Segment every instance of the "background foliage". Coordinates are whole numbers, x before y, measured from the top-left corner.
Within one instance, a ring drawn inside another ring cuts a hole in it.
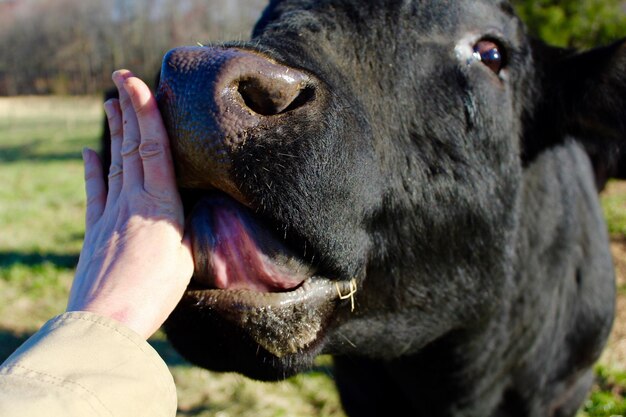
[[[527,25],[531,33],[554,45],[565,47],[588,48],[596,45],[605,44],[622,37],[626,37],[626,21],[625,2],[621,0],[512,0],[519,14]]]
[[[0,95],[51,94],[98,94],[112,86],[110,75],[115,69],[126,68],[147,79],[154,79],[164,53],[174,46],[204,44],[217,40],[248,38],[250,30],[266,0],[0,0]]]

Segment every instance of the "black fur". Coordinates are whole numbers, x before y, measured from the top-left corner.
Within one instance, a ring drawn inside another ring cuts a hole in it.
[[[257,213],[325,276],[344,281],[358,276],[355,311],[339,307],[315,344],[297,354],[277,358],[260,348],[240,329],[233,329],[212,312],[183,303],[168,322],[167,333],[176,347],[194,362],[213,369],[233,370],[262,379],[278,379],[306,369],[320,351],[335,354],[337,385],[349,415],[384,415],[397,406],[405,416],[573,416],[591,384],[591,367],[600,354],[611,327],[614,311],[614,277],[606,229],[598,202],[597,189],[611,176],[624,176],[622,144],[625,136],[626,52],[623,42],[581,54],[549,47],[529,38],[507,1],[318,0],[273,0],[263,14],[250,42],[226,45],[254,51],[311,74],[317,80],[315,102],[309,111],[284,115],[283,123],[250,132],[250,139],[230,155],[232,180]],[[501,44],[507,67],[499,76],[479,62],[469,62],[463,52],[483,37]]]

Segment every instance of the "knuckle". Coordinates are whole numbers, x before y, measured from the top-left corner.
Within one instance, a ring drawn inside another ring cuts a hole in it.
[[[110,135],[111,140],[113,141],[121,139],[123,135],[123,128],[122,119],[120,115],[115,115],[113,116],[108,116],[108,124]]]
[[[103,180],[100,176],[100,173],[94,170],[89,171],[85,172],[84,178],[85,182],[89,184],[90,187],[98,184],[97,183],[96,181]]]
[[[149,194],[155,206],[161,207],[165,205],[169,206],[173,205],[175,200],[172,194],[168,191],[164,191],[158,192],[153,191],[149,193]]]
[[[122,146],[121,153],[122,157],[126,158],[132,156],[138,152],[139,144],[139,139],[134,137],[125,137]]]
[[[162,144],[160,141],[152,139],[145,139],[139,146],[139,152],[142,159],[148,159],[156,157],[161,155],[165,152]]]
[[[99,205],[103,204],[106,200],[106,196],[104,194],[98,193],[98,194],[91,196],[87,199],[87,205],[90,206]]]
[[[136,200],[132,202],[130,212],[134,215],[144,218],[157,219],[166,219],[174,217],[176,212],[175,199],[164,194],[162,195],[155,193],[150,193],[144,190],[144,198]]]
[[[164,190],[152,190],[150,191],[145,191],[148,197],[147,201],[147,205],[151,209],[149,211],[155,214],[165,214],[163,213],[171,214],[174,210],[175,205],[176,207],[176,198],[170,191]]]
[[[86,169],[85,170],[84,177],[87,182],[90,182],[94,180],[99,179],[100,175],[100,174],[98,170],[94,168],[88,168]]]
[[[106,113],[108,122],[110,123],[119,123],[120,119],[121,119],[119,111],[117,111],[110,113],[108,112]]]
[[[117,178],[121,178],[122,173],[123,175],[123,170],[121,167],[117,166],[112,166],[109,171],[108,176],[109,182],[111,182]]]
[[[115,125],[111,124],[110,127],[110,132],[111,140],[121,140],[123,135],[123,129],[121,123]]]

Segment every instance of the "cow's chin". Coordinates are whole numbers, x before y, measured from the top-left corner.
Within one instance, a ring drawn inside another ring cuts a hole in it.
[[[188,226],[191,232],[195,264],[194,278],[182,300],[166,324],[165,329],[172,344],[183,356],[198,365],[212,370],[240,372],[253,378],[265,380],[282,379],[308,368],[322,347],[325,331],[331,323],[334,311],[344,295],[350,293],[350,283],[318,276],[314,268],[307,264],[292,252],[244,207],[226,196],[212,194],[195,201],[188,217]]]

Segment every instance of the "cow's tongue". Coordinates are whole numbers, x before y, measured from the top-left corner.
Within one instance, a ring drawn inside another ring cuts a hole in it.
[[[245,208],[227,197],[212,196],[203,198],[194,207],[190,216],[190,225],[195,265],[194,281],[204,287],[218,289],[246,289],[261,292],[276,292],[293,290],[309,277],[313,275],[313,271],[296,257],[256,221]]]
[[[344,298],[342,294],[354,294],[353,284],[347,281],[336,281],[315,275],[315,271],[294,255],[242,206],[228,197],[218,195],[203,198],[194,207],[189,217],[195,263],[194,282],[199,285],[192,286],[186,294],[186,299],[196,306],[210,307],[207,311],[208,318],[215,314],[246,332],[250,339],[271,354],[279,358],[296,353],[308,347],[316,340],[339,300]]]

